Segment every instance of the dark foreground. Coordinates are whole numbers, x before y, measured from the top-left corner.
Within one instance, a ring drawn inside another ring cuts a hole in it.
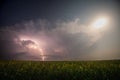
[[[120,80],[120,61],[118,60],[114,61],[76,61],[78,62],[73,61],[65,62],[67,61],[55,62],[48,62],[30,61],[0,61],[0,80]]]

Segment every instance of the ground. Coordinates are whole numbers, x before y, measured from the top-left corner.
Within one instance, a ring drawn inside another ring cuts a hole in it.
[[[112,60],[108,61],[0,61],[0,80],[120,80],[120,61],[118,60]]]

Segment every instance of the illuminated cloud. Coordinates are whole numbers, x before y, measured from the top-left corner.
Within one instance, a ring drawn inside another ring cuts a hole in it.
[[[1,45],[0,46],[1,51],[0,58],[3,59],[11,59],[30,60],[64,60],[83,59],[94,59],[95,55],[94,53],[100,53],[100,52],[104,53],[104,51],[98,51],[101,49],[98,49],[99,44],[102,44],[103,41],[102,40],[104,36],[104,34],[101,34],[108,30],[103,30],[102,32],[98,30],[97,31],[93,30],[89,24],[81,24],[81,23],[80,19],[74,19],[74,20],[66,22],[54,22],[52,25],[50,22],[46,20],[30,21],[17,24],[10,26],[6,28],[1,29],[0,34],[1,39],[0,40]],[[100,41],[101,39],[101,43]],[[107,45],[106,47],[108,47]],[[102,48],[101,50],[103,50]],[[53,27],[54,26],[56,27]]]

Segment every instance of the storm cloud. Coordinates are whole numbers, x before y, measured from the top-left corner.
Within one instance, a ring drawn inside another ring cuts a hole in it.
[[[0,59],[8,59],[12,60],[16,59],[21,60],[41,60],[41,54],[42,52],[40,50],[41,48],[44,53],[45,58],[46,56],[46,60],[72,60],[77,59],[81,60],[86,59],[95,59],[99,56],[96,57],[94,53],[98,53],[100,52],[104,53],[104,51],[99,51],[98,46],[100,44],[104,44],[102,40],[105,35],[106,34],[101,34],[101,32],[102,31],[95,31],[91,30],[91,28],[90,24],[86,24],[86,25],[81,23],[80,19],[76,18],[78,19],[76,19],[69,21],[57,21],[53,23],[50,22],[46,20],[39,20],[33,21],[33,20],[20,23],[2,28],[0,31],[0,44],[1,42],[0,49]],[[105,30],[103,30],[102,33],[104,33]],[[101,55],[104,56],[104,54]],[[40,49],[35,49],[38,48]],[[107,45],[106,47],[108,47]]]

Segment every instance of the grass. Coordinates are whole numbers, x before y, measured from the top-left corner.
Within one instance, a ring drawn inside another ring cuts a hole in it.
[[[118,60],[114,60],[116,61],[50,61],[46,62],[34,61],[0,61],[0,80],[120,80],[120,61]]]

